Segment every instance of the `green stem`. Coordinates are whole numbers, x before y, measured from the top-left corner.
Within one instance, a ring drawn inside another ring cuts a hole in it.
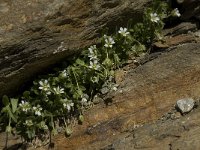
[[[79,91],[80,89],[79,85],[77,79],[77,78],[75,74],[74,69],[72,67],[72,71],[75,78],[76,84],[78,88]]]
[[[107,48],[106,49],[106,56],[108,60],[109,58],[109,56]]]

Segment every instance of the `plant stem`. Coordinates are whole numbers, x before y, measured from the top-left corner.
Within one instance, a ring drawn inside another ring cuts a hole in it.
[[[74,69],[72,67],[72,71],[75,78],[75,79],[77,85],[79,91],[80,89],[79,85],[77,79],[77,78],[75,74]]]

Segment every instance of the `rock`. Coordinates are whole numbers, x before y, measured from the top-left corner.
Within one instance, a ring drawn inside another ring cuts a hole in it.
[[[168,36],[167,36],[162,40],[164,41],[158,41],[154,43],[153,44],[154,49],[164,49],[172,47],[180,44],[191,43],[195,43],[197,40],[195,36],[196,35],[182,34],[181,35],[173,36],[174,37]]]
[[[199,119],[200,115],[200,109],[196,110],[196,111],[179,119],[175,120],[166,120],[165,122],[161,121],[156,121],[155,123],[147,124],[142,127],[138,128],[131,132],[122,134],[114,141],[110,144],[104,147],[105,150],[111,150],[109,149],[119,150],[123,149],[124,150],[137,150],[139,149],[144,150],[148,149],[153,150],[187,150],[196,150],[200,149],[199,139],[200,137],[200,129],[199,125],[200,121]],[[189,120],[187,119],[190,118]]]
[[[74,128],[74,132],[69,139],[65,139],[64,136],[60,135],[54,138],[55,145],[56,148],[61,150],[63,149],[68,150],[72,149],[77,150],[94,150],[114,148],[117,150],[120,149],[128,149],[131,147],[135,147],[132,149],[143,149],[147,148],[152,149],[160,149],[163,144],[165,145],[164,149],[168,149],[169,144],[167,138],[169,136],[171,141],[181,136],[183,130],[185,130],[179,123],[175,124],[169,121],[174,120],[176,123],[176,116],[166,117],[165,118],[171,119],[166,122],[152,125],[152,128],[143,123],[153,122],[171,110],[176,102],[177,99],[181,99],[181,97],[198,97],[200,94],[200,90],[199,86],[200,82],[200,58],[200,44],[196,43],[179,46],[173,50],[162,53],[159,57],[133,69],[129,70],[117,92],[111,94],[112,104],[108,106],[102,103],[96,105],[84,114],[85,121],[82,125]],[[145,125],[138,131],[141,131],[135,133],[134,127],[143,124]],[[169,126],[165,128],[165,127],[169,122]],[[123,93],[119,92],[122,88]],[[134,137],[132,132],[134,129]],[[154,135],[159,138],[154,138]]]
[[[137,22],[142,19],[143,10],[148,6],[151,1],[149,0],[111,0],[107,1],[103,0],[78,0],[74,1],[68,0],[26,0],[28,1],[20,0],[10,1],[2,0],[0,2],[0,90],[0,97],[4,94],[12,95],[15,93],[20,91],[23,85],[24,85],[38,74],[48,70],[53,65],[61,61],[71,55],[90,45],[98,42],[97,40],[104,28],[109,27],[109,32],[115,31],[116,26],[126,26],[129,19],[134,17],[133,21]]]
[[[55,149],[64,150],[95,150],[112,148],[117,150],[133,148],[133,149],[169,149],[169,147],[177,147],[181,149],[181,142],[183,142],[192,149],[194,145],[189,143],[194,140],[195,146],[198,146],[197,140],[199,136],[199,132],[195,132],[195,130],[199,130],[199,119],[200,111],[199,107],[190,113],[178,119],[172,115],[175,112],[169,112],[173,109],[177,99],[181,99],[183,97],[199,97],[200,93],[200,52],[200,43],[189,43],[184,45],[178,46],[172,50],[161,53],[158,57],[136,68],[130,68],[120,86],[118,91],[110,94],[109,96],[112,101],[111,105],[107,105],[102,102],[89,109],[88,111],[84,112],[84,121],[82,125],[76,125],[73,129],[73,134],[67,139],[62,133],[52,138],[55,145]],[[157,122],[156,120],[162,117],[164,114],[168,114],[163,119]],[[0,140],[0,146],[4,146],[3,140]],[[150,122],[155,122],[150,125],[148,123]],[[195,111],[199,112],[195,116]],[[188,135],[192,136],[191,140]],[[178,140],[177,145],[175,140]],[[142,125],[144,127],[138,127]]]
[[[176,104],[177,104],[177,108],[183,113],[187,113],[191,111],[193,109],[194,105],[194,100],[191,98],[184,98],[186,99],[182,99],[178,100]]]
[[[166,36],[172,35],[174,36],[182,34],[187,34],[187,33],[196,31],[198,28],[196,23],[187,22],[183,22],[174,27],[165,29],[162,31],[163,35]]]
[[[181,13],[182,11],[181,19],[186,21],[187,20],[194,18],[200,20],[200,6],[199,8],[200,4],[200,1],[198,0],[183,0],[185,1],[181,3]]]

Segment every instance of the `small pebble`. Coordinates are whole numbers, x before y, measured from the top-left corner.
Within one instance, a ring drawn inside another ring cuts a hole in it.
[[[180,113],[185,113],[189,112],[193,109],[194,105],[194,100],[191,98],[184,98],[186,99],[181,99],[177,101],[177,108],[182,112]]]

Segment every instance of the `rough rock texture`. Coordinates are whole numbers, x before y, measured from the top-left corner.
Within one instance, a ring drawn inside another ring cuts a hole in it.
[[[4,94],[11,94],[18,90],[20,86],[38,73],[43,71],[46,68],[65,58],[75,52],[95,42],[104,27],[110,27],[111,30],[115,30],[116,26],[126,25],[128,19],[134,18],[134,22],[141,19],[144,8],[149,4],[150,0],[75,0],[77,1],[69,0],[16,0],[12,1],[8,0],[1,0],[0,3],[0,90],[0,97]]]
[[[169,112],[173,108],[177,100],[183,98],[192,97],[195,99],[200,96],[200,44],[184,44],[171,51],[161,54],[158,58],[151,61],[128,72],[119,90],[108,99],[108,105],[102,104],[97,105],[85,114],[86,118],[84,124],[74,128],[74,134],[69,138],[63,138],[61,135],[55,138],[55,148],[61,150],[67,149],[87,150],[102,149],[105,147],[110,145],[127,146],[126,149],[134,149],[133,146],[137,141],[135,150],[136,149],[143,149],[148,148],[153,149],[157,146],[162,146],[162,143],[158,143],[154,146],[157,141],[153,139],[155,138],[151,133],[149,138],[143,130],[141,128],[142,133],[138,133],[138,141],[131,140],[127,143],[126,138],[130,136],[133,139],[133,135],[129,134],[130,129],[132,129],[146,122],[154,121],[162,116],[165,112]],[[181,130],[177,130],[170,126],[176,125],[171,122],[168,127],[162,126],[156,124],[153,126],[161,126],[157,129],[152,130],[146,126],[147,129],[150,133],[155,131],[160,137],[168,140],[167,136],[171,137],[172,135],[167,135],[173,133],[175,138],[180,135],[175,134],[186,134],[181,131],[185,129],[181,126],[176,126]],[[183,146],[180,138],[179,144],[173,144],[178,147]],[[200,135],[197,133],[191,139],[195,138]],[[165,149],[169,149],[169,145],[165,145]],[[173,141],[173,138],[169,138],[170,141]],[[188,143],[193,142],[188,139]],[[192,145],[187,146],[192,149]],[[143,146],[143,142],[147,146]],[[164,133],[169,131],[170,133]],[[128,148],[128,144],[131,146]],[[184,141],[183,137],[182,141]]]
[[[137,150],[139,149],[146,150],[146,149],[151,150],[199,150],[200,148],[199,140],[200,136],[200,129],[199,125],[200,121],[199,119],[200,115],[200,109],[198,106],[198,109],[197,109],[190,114],[183,117],[172,120],[173,119],[164,120],[160,120],[153,124],[147,124],[142,127],[135,129],[134,129],[129,133],[125,133],[118,137],[118,139],[116,140],[111,144],[101,149],[104,150]]]
[[[85,112],[85,122],[81,125],[76,125],[73,130],[74,131],[71,137],[67,138],[62,134],[60,134],[52,139],[55,145],[53,149],[62,150],[107,150],[114,149],[118,150],[145,149],[169,149],[185,149],[183,148],[198,150],[198,140],[200,135],[198,131],[199,125],[199,108],[191,114],[191,120],[186,116],[182,118],[180,114],[173,109],[177,100],[184,98],[192,98],[196,101],[200,96],[200,44],[196,38],[196,43],[178,43],[183,40],[178,40],[175,46],[173,41],[173,47],[171,47],[164,52],[154,53],[146,57],[144,62],[141,60],[142,65],[137,67],[134,65],[129,65],[128,72],[124,73],[124,79],[121,83],[118,91],[112,93],[107,97],[106,104],[102,102]],[[9,145],[19,143],[20,139],[16,137],[10,137]],[[0,136],[0,150],[4,145],[5,139],[2,132]],[[177,39],[176,35],[170,40]],[[152,126],[145,123],[152,122]],[[162,120],[157,122],[160,117]],[[172,120],[179,118],[181,120]],[[185,125],[189,125],[189,129]],[[182,37],[178,35],[180,39]]]

